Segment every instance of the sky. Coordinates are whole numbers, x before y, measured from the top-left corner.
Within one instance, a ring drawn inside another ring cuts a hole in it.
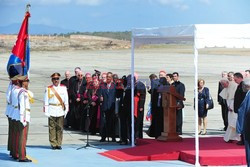
[[[134,28],[160,27],[165,26],[200,24],[241,24],[250,23],[250,0],[28,0],[0,0],[0,26],[6,26],[15,23],[22,23],[27,2],[31,4],[30,14],[31,12],[30,24],[41,24],[66,29],[83,32],[106,31],[129,31]]]

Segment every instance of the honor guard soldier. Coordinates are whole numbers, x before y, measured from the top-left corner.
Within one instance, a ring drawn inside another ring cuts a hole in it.
[[[26,78],[22,81],[21,82],[21,86],[20,90],[18,94],[19,114],[20,120],[18,123],[18,135],[19,133],[18,142],[18,156],[19,162],[32,162],[31,160],[26,157],[26,147],[28,132],[30,120],[30,103],[33,103],[33,94],[32,92],[28,90],[29,79],[27,78]]]
[[[12,119],[10,116],[10,112],[12,107],[11,98],[11,94],[13,86],[12,81],[10,81],[8,88],[6,92],[6,101],[7,103],[5,115],[7,116],[9,125],[8,130],[8,141],[7,150],[10,151],[10,155],[14,154],[12,152],[12,134],[13,130]]]
[[[62,149],[61,144],[62,146],[63,130],[63,125],[64,117],[66,117],[68,110],[68,95],[66,86],[62,85],[60,85],[60,74],[58,73],[53,73],[51,76],[51,80],[53,84],[47,87],[45,92],[44,99],[44,110],[45,114],[49,119],[48,118],[49,130],[49,139],[51,146],[53,150],[57,149],[61,150]]]
[[[10,100],[11,106],[9,110],[9,118],[10,118],[12,123],[11,124],[12,128],[11,139],[11,148],[10,153],[13,159],[18,159],[18,150],[19,136],[18,127],[20,119],[19,103],[18,98],[19,91],[21,90],[21,85],[19,80],[12,80],[13,85],[12,88],[10,95]]]

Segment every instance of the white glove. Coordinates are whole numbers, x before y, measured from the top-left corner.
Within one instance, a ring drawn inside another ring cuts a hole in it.
[[[27,122],[22,122],[23,126],[26,127],[27,126]]]
[[[45,112],[45,116],[50,117],[49,113]]]

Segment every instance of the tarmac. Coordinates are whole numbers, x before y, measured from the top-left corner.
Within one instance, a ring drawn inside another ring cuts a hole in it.
[[[181,161],[154,161],[132,162],[118,162],[97,154],[106,150],[122,148],[131,146],[121,146],[116,143],[99,143],[100,137],[96,135],[90,135],[90,143],[103,149],[90,148],[77,150],[77,148],[86,145],[86,133],[75,131],[65,130],[63,138],[63,149],[59,151],[51,150],[48,138],[48,121],[42,110],[45,87],[51,84],[49,76],[56,71],[63,75],[66,70],[70,70],[72,75],[74,68],[78,66],[82,68],[85,73],[89,72],[93,73],[95,69],[102,71],[111,71],[118,74],[120,77],[130,73],[130,50],[98,50],[96,51],[77,51],[31,52],[30,89],[35,94],[35,102],[31,107],[31,122],[28,136],[27,151],[27,155],[34,161],[31,163],[19,163],[11,159],[6,149],[8,124],[5,114],[4,116],[6,103],[5,96],[5,92],[9,83],[6,68],[7,63],[10,53],[5,53],[1,54],[0,69],[0,147],[0,167],[18,166],[22,167],[31,166],[60,166],[60,167],[83,164],[91,167],[100,166],[109,166],[128,167],[126,166],[145,167],[152,166],[156,167],[165,166],[193,166]],[[183,132],[182,137],[194,137],[195,123],[193,106],[194,94],[194,67],[193,54],[168,53],[168,49],[145,49],[143,50],[136,50],[135,55],[135,71],[139,73],[139,78],[148,84],[148,76],[152,73],[158,74],[159,71],[163,69],[170,73],[177,71],[180,75],[180,80],[186,85],[186,98],[184,111]],[[222,71],[232,71],[239,72],[249,68],[249,56],[245,55],[212,55],[204,54],[199,56],[199,77],[205,79],[206,85],[210,89],[215,105],[214,109],[210,110],[208,114],[208,124],[207,135],[201,137],[219,136],[223,136],[223,123],[220,110],[220,106],[216,103],[217,97],[218,82]],[[147,130],[150,122],[144,120],[144,129]],[[149,95],[147,95],[147,100],[145,106],[147,112],[147,105],[149,101]],[[149,138],[145,133],[144,138]]]

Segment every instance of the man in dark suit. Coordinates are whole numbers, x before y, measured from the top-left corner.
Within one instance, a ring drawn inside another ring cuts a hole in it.
[[[243,135],[244,139],[245,148],[246,152],[246,160],[249,167],[250,165],[250,78],[246,78],[248,79],[244,79],[243,84],[243,91],[246,92],[246,95],[243,101],[238,110],[238,116],[236,130],[237,128],[237,133],[241,133]]]
[[[234,80],[238,85],[238,86],[235,93],[234,98],[234,112],[238,114],[239,116],[238,110],[246,95],[246,92],[244,92],[242,87],[243,81],[243,75],[240,73],[238,72],[234,74]],[[238,145],[244,145],[244,141],[243,134],[241,134],[241,141],[237,142]]]
[[[116,88],[115,83],[112,82],[112,73],[110,72],[107,73],[107,78],[106,82],[100,85],[99,96],[100,96],[101,114],[101,126],[100,128],[101,138],[100,142],[104,142],[106,139],[106,137],[110,137],[112,138],[112,142],[116,142],[115,137],[115,112],[116,92]]]
[[[70,71],[66,71],[65,74],[65,79],[61,81],[61,84],[65,85],[67,89],[68,95],[69,97],[69,83],[70,75]],[[71,114],[69,113],[70,111],[70,109],[67,115],[65,119],[64,117],[64,128],[69,128],[67,127],[71,126],[70,119],[71,121]],[[70,104],[69,102],[68,104]]]
[[[177,100],[176,117],[176,132],[181,135],[182,133],[183,117],[183,113],[182,109],[184,108],[184,104],[182,100]],[[182,96],[184,97],[185,95],[185,85],[181,82],[179,80],[179,76],[178,72],[174,72],[173,74],[173,78],[174,82],[173,84],[175,88],[177,93],[178,93]]]
[[[135,78],[135,94],[134,96],[137,103],[135,103],[135,110],[136,114],[135,121],[135,137],[138,138],[142,139],[143,137],[143,126],[144,112],[144,108],[146,97],[146,89],[145,84],[138,80],[138,74],[136,73],[134,74]]]

